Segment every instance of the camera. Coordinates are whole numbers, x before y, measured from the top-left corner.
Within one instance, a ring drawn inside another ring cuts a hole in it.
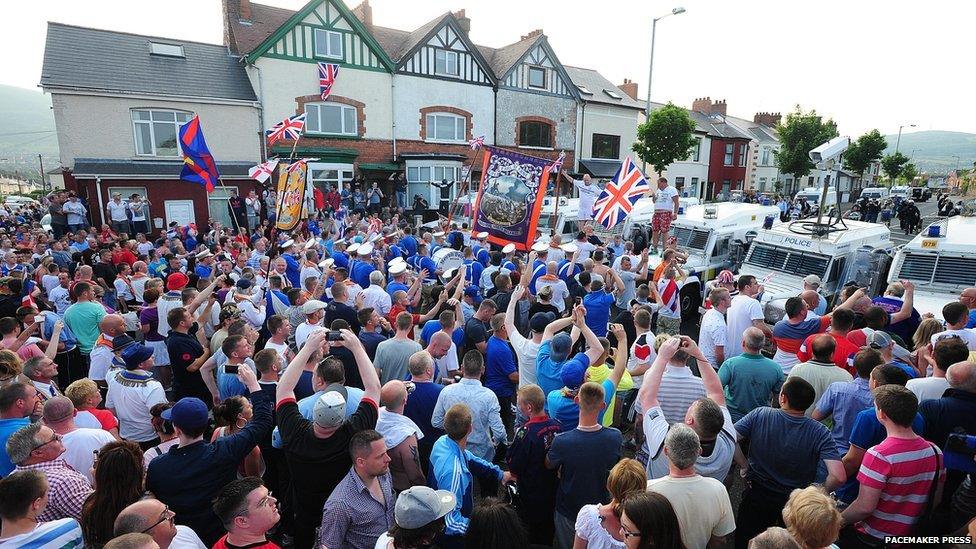
[[[343,337],[340,331],[329,330],[326,337],[327,341],[342,341]]]
[[[974,455],[976,455],[976,436],[951,433],[945,445],[944,452],[945,467],[949,469],[961,471],[968,473],[976,473],[976,461],[974,461]]]
[[[820,145],[813,149],[808,153],[811,160],[819,169],[828,169],[830,164],[840,159],[841,155],[847,150],[850,144],[850,138],[846,136],[840,136],[834,138],[827,142]]]
[[[239,365],[225,365],[225,372],[228,374],[236,375],[239,371]]]

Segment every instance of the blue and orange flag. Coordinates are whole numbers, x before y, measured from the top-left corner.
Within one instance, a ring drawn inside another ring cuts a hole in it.
[[[218,181],[219,175],[215,161],[206,143],[198,116],[194,116],[190,121],[180,127],[179,132],[179,137],[182,150],[184,163],[180,179],[199,184],[205,187],[208,193],[213,192]]]

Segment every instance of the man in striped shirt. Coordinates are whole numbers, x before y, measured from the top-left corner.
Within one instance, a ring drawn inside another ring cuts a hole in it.
[[[887,439],[867,450],[857,477],[861,485],[857,498],[842,514],[844,523],[854,527],[846,530],[844,535],[880,546],[885,536],[903,536],[911,534],[915,523],[924,512],[931,492],[936,504],[941,497],[942,485],[945,479],[944,462],[939,448],[914,433],[912,426],[918,407],[918,400],[909,389],[897,385],[884,385],[874,390],[877,419],[886,427]],[[856,546],[852,539],[845,543],[843,535],[840,546]],[[938,484],[932,493],[933,481]]]

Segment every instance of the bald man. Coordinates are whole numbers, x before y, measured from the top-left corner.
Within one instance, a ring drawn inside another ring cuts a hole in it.
[[[165,505],[157,499],[145,499],[136,502],[123,509],[116,519],[114,525],[114,535],[119,536],[131,533],[145,533],[151,536],[161,549],[167,549],[171,547],[175,549],[207,549],[194,531],[187,526],[175,524],[175,514]]]
[[[71,400],[63,396],[57,396],[49,399],[44,403],[43,412],[44,423],[56,433],[61,436],[65,451],[61,456],[73,469],[86,477],[93,484],[93,478],[91,473],[95,452],[101,449],[104,445],[115,441],[114,437],[105,430],[89,428],[78,428],[75,423],[75,407]]]
[[[426,485],[426,479],[420,462],[418,441],[424,436],[418,425],[403,413],[409,394],[414,388],[413,383],[393,379],[383,386],[381,392],[381,407],[376,429],[383,437],[391,461],[389,466],[393,481],[394,490],[401,492],[413,486]]]
[[[450,335],[442,330],[441,330],[432,335],[426,350],[434,360],[434,374],[433,378],[435,381],[445,377],[452,377],[457,374],[459,367],[456,346]]]
[[[112,314],[104,317],[99,323],[100,335],[96,340],[90,355],[91,359],[88,377],[93,380],[102,387],[105,387],[105,377],[111,366],[114,358],[112,342],[114,338],[124,334],[126,329],[125,319],[120,315]]]
[[[966,328],[976,328],[976,287],[965,288],[960,294],[959,301],[962,303],[969,309],[969,314]]]
[[[804,290],[799,296],[806,305],[808,310],[806,318],[808,319],[817,316],[816,310],[822,297],[814,290]]]

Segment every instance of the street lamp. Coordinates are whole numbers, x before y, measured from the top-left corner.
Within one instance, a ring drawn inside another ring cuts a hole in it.
[[[670,13],[657,17],[652,20],[652,31],[649,68],[649,74],[647,88],[647,101],[645,113],[646,120],[649,120],[651,109],[651,87],[652,81],[656,31],[656,25],[658,21],[672,15],[679,15],[686,12],[685,8],[681,7],[675,7]],[[646,170],[646,162],[643,162],[643,170]]]
[[[897,154],[899,150],[901,134],[904,127],[912,127],[912,128],[916,127],[916,124],[911,124],[907,125],[903,125],[899,126],[898,136],[897,138],[896,145],[896,149],[895,153]]]

